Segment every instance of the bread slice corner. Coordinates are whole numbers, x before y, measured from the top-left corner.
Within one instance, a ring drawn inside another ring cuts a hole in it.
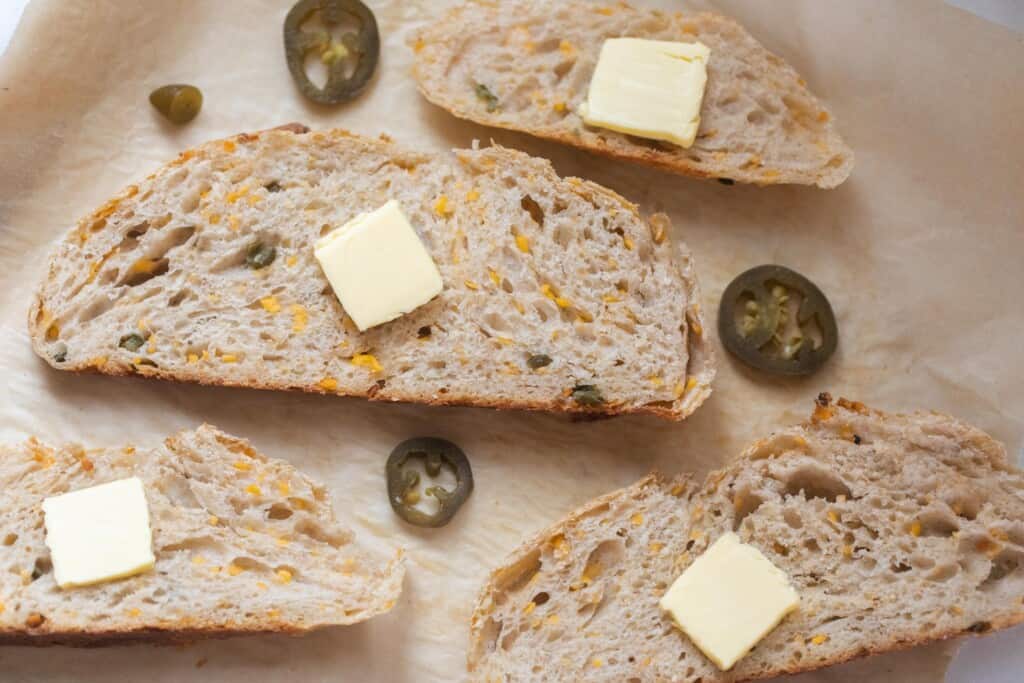
[[[323,627],[357,623],[389,611],[400,596],[405,569],[401,550],[389,559],[357,546],[353,533],[336,520],[326,488],[287,463],[264,456],[245,441],[206,425],[168,438],[164,444],[149,448],[87,448],[77,445],[55,447],[33,439],[21,444],[1,447],[0,488],[2,492],[0,560],[6,569],[0,576],[0,644],[93,646],[135,642],[179,642],[257,633],[299,634]],[[63,590],[56,585],[45,537],[41,504],[44,498],[132,476],[144,481],[156,560],[153,570],[115,581]]]
[[[312,132],[293,128],[233,136],[191,149],[82,219],[56,247],[29,313],[30,338],[35,352],[56,369],[265,389],[292,390],[392,401],[549,411],[594,416],[641,413],[677,420],[689,415],[709,394],[716,363],[707,338],[692,258],[664,215],[643,216],[636,206],[610,190],[578,178],[559,178],[548,161],[498,146],[433,155],[405,149],[385,137],[373,140],[341,130]],[[431,302],[396,320],[360,333],[344,312],[314,256],[313,246],[322,235],[390,199],[398,199],[441,272],[446,288]],[[257,244],[275,248],[276,259],[262,270],[247,268],[246,253]],[[595,387],[603,400],[593,405],[576,400],[576,387]],[[548,365],[530,366],[533,356],[547,356]]]
[[[521,546],[484,586],[473,617],[468,665],[473,680],[676,681],[714,683],[759,679],[811,670],[861,657],[952,637],[985,633],[1024,622],[1024,475],[1008,463],[1003,447],[982,431],[938,413],[890,414],[822,393],[810,420],[755,442],[735,462],[708,476],[703,485],[667,484],[655,476],[601,498]],[[802,604],[728,673],[721,673],[661,611],[657,601],[689,564],[725,532],[736,532],[787,574],[800,594]]]
[[[854,166],[854,154],[838,133],[831,110],[808,90],[806,81],[785,61],[767,50],[733,19],[709,12],[691,14],[633,7],[625,3],[596,3],[585,0],[513,0],[501,3],[465,2],[410,36],[408,43],[415,53],[414,73],[424,97],[455,115],[484,125],[515,130],[577,147],[609,157],[642,164],[684,175],[764,185],[790,183],[835,188],[847,179]],[[697,141],[689,149],[586,125],[577,110],[583,103],[604,39],[624,36],[674,41],[701,41],[712,49]],[[481,85],[495,100],[478,96]]]

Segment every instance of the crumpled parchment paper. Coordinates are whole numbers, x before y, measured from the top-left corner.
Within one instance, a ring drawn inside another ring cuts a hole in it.
[[[283,55],[281,26],[291,0],[235,1],[33,0],[0,66],[0,372],[6,389],[0,411],[0,439],[14,441],[35,434],[49,441],[109,445],[150,443],[207,420],[329,483],[338,512],[367,544],[387,553],[399,545],[408,548],[409,572],[403,598],[392,613],[364,624],[303,637],[252,637],[179,648],[125,647],[97,650],[7,648],[0,651],[3,681],[215,680],[220,681],[441,681],[462,679],[468,620],[475,594],[487,572],[523,539],[588,499],[633,481],[652,469],[705,472],[737,455],[745,443],[807,416],[814,396],[823,389],[888,410],[937,409],[973,422],[1019,452],[1024,436],[1024,264],[1024,41],[1017,35],[933,0],[835,2],[730,0],[694,4],[733,15],[770,49],[790,61],[835,111],[841,131],[857,153],[857,169],[840,189],[730,187],[669,176],[510,133],[461,122],[426,103],[416,92],[404,37],[417,25],[436,20],[445,3],[423,0],[370,0],[383,36],[382,65],[368,93],[351,105],[327,109],[306,103],[292,84]],[[492,140],[552,159],[562,175],[580,175],[610,186],[651,212],[668,211],[678,238],[694,249],[710,319],[726,282],[747,267],[777,261],[805,273],[828,294],[838,315],[841,347],[826,369],[809,379],[779,380],[750,372],[722,352],[715,394],[682,425],[641,418],[574,424],[552,416],[370,404],[362,401],[63,374],[51,370],[32,354],[27,340],[25,311],[53,240],[110,195],[195,143],[294,120],[372,135],[386,132],[407,145],[439,149]],[[451,438],[471,455],[478,488],[452,524],[439,531],[419,531],[397,523],[384,495],[383,463],[392,446],[409,436],[430,434]],[[939,681],[952,649],[935,645],[806,675],[799,681]],[[178,129],[162,121],[146,101],[151,89],[170,82],[194,82],[205,94],[204,110],[192,124]]]

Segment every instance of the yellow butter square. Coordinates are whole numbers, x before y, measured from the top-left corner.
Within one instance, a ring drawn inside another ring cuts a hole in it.
[[[707,80],[707,66],[711,50],[701,43],[688,43],[628,38],[617,38],[604,41],[591,82],[586,102],[579,109],[586,124],[651,139],[668,141],[686,148],[693,145],[700,123],[700,112]]]

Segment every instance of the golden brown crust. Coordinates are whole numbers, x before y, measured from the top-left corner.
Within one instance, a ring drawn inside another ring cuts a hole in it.
[[[135,629],[90,631],[78,630],[56,630],[34,629],[22,631],[8,629],[0,631],[0,646],[15,645],[42,647],[54,645],[76,647],[102,647],[129,644],[181,644],[193,642],[197,640],[215,638],[219,639],[247,635],[273,634],[302,635],[324,627],[304,628],[282,622],[264,620],[245,627],[236,625],[203,624],[201,620],[196,619],[181,627],[169,626],[165,628],[149,627]]]
[[[365,393],[335,391],[330,392],[317,385],[292,386],[263,381],[236,382],[199,373],[167,373],[145,366],[136,366],[132,369],[108,362],[100,368],[93,366],[61,369],[78,374],[94,374],[119,377],[151,378],[180,383],[188,383],[214,387],[239,388],[320,394],[348,398],[360,398],[377,402],[404,403],[444,407],[474,407],[501,410],[517,410],[554,413],[575,417],[615,417],[625,415],[648,415],[671,420],[682,420],[688,413],[682,414],[671,408],[658,405],[628,406],[609,403],[602,408],[587,408],[570,402],[514,401],[493,401],[479,398],[471,394],[458,394],[450,392],[443,396],[424,398],[418,394],[396,393],[392,391],[385,395],[372,389],[377,385],[372,382]]]

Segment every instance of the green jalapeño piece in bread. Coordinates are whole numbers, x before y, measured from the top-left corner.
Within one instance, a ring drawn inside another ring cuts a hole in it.
[[[385,139],[367,139],[343,131],[307,132],[273,130],[211,142],[189,151],[85,217],[57,247],[31,309],[29,325],[34,350],[55,368],[254,388],[298,390],[381,400],[541,410],[598,415],[646,413],[677,420],[689,415],[709,394],[715,364],[705,334],[693,264],[686,247],[670,239],[671,225],[665,215],[642,216],[635,205],[593,182],[557,176],[548,161],[499,147],[430,154],[408,151]]]
[[[768,51],[732,19],[709,13],[671,13],[613,2],[595,3],[584,0],[511,0],[507,2],[468,2],[451,10],[409,38],[415,54],[415,74],[424,97],[458,116],[486,125],[517,130],[610,156],[692,176],[758,184],[797,183],[832,188],[845,181],[853,167],[853,153],[838,135],[828,108],[808,91],[805,81],[784,61]]]
[[[249,633],[301,633],[320,627],[357,623],[390,610],[399,596],[405,569],[400,554],[388,562],[356,547],[352,533],[336,521],[326,489],[290,465],[258,454],[247,442],[207,426],[178,434],[155,448],[124,447],[87,450],[79,446],[50,447],[34,439],[20,445],[1,447],[0,496],[1,559],[6,570],[0,576],[0,644],[63,645],[113,644],[128,641],[182,641]]]
[[[670,482],[654,476],[594,501],[522,545],[490,578],[479,597],[472,620],[469,666],[474,681],[661,681],[717,683],[753,680],[810,670],[859,657],[966,634],[978,634],[1024,622],[1024,474],[1009,464],[1004,449],[984,432],[937,413],[887,414],[823,393],[810,420],[752,444],[740,458],[699,485],[685,476]]]

